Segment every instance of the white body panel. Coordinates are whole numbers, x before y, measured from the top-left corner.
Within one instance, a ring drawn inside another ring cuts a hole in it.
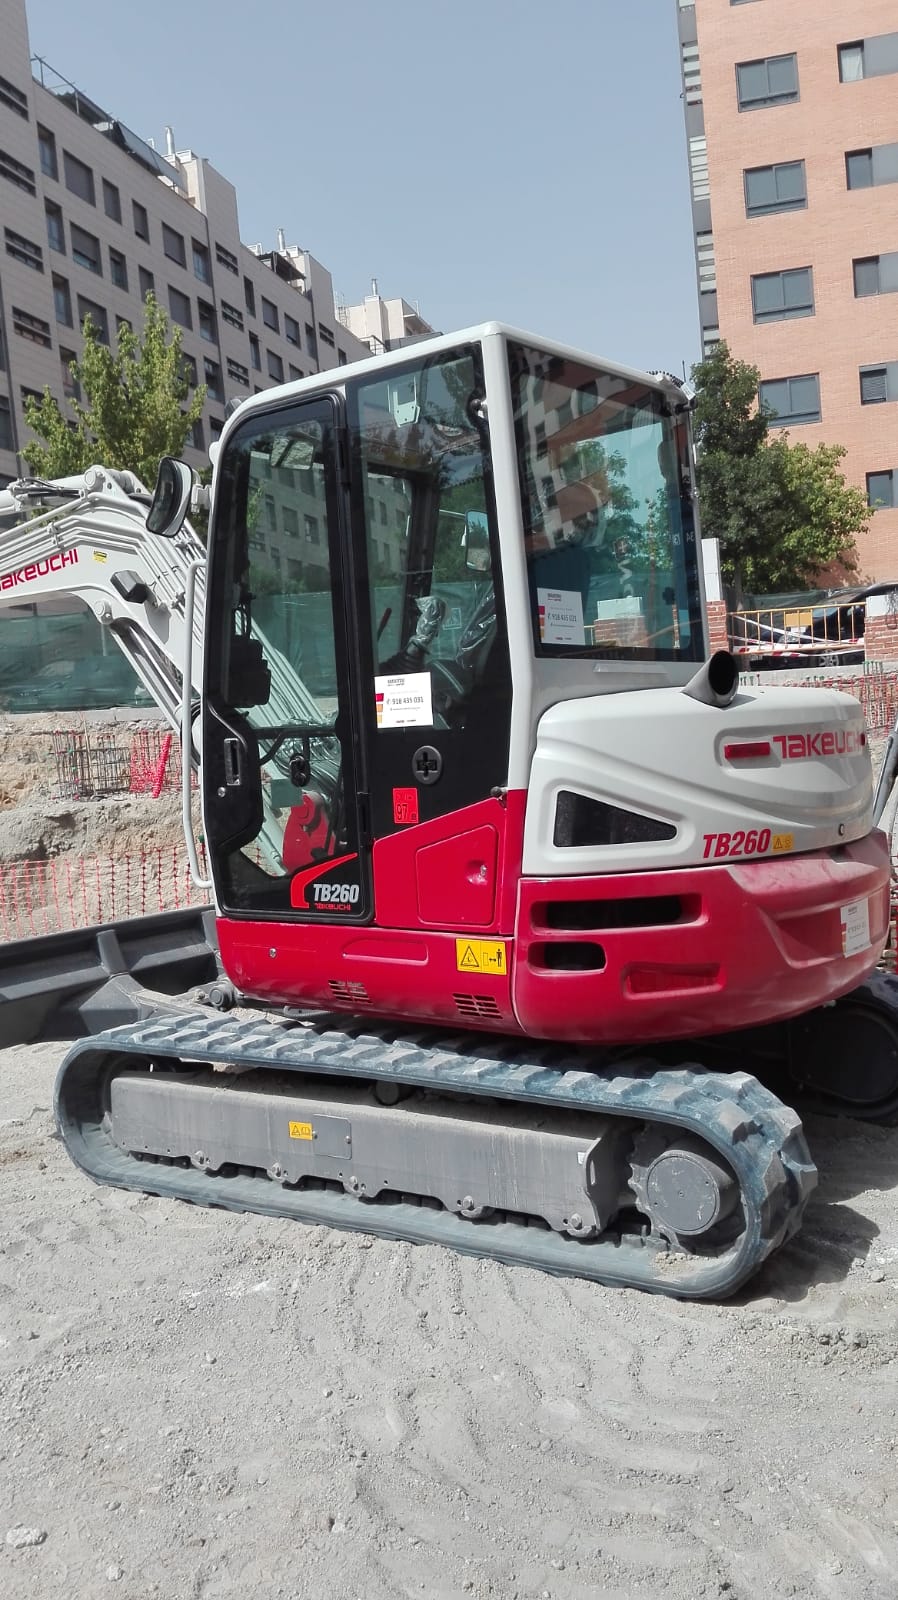
[[[744,690],[725,708],[706,705],[677,689],[658,689],[653,694],[627,693],[560,702],[539,718],[530,775],[524,838],[523,871],[528,876],[576,875],[675,868],[755,853],[750,849],[717,851],[716,838],[770,830],[770,845],[763,852],[789,854],[836,846],[866,835],[872,823],[872,768],[861,707],[853,697],[824,690]],[[562,789],[674,826],[675,837],[649,842],[560,847],[554,843],[556,802]],[[743,760],[725,759],[725,745],[769,741],[770,755]],[[833,734],[824,744],[834,753],[817,754],[824,733]]]

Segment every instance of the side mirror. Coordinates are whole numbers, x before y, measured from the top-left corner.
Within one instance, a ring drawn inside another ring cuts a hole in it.
[[[465,565],[467,570],[482,572],[490,570],[491,557],[488,519],[485,512],[475,511],[466,513],[464,541],[465,551]]]
[[[160,463],[152,503],[146,519],[146,526],[150,532],[163,537],[172,537],[177,534],[185,519],[190,503],[194,480],[193,469],[185,463],[172,457],[163,457]]]

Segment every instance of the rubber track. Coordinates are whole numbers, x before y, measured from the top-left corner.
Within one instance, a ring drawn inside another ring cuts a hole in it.
[[[294,1026],[216,1017],[199,1010],[189,1017],[163,1017],[114,1029],[76,1043],[63,1061],[56,1083],[55,1108],[59,1132],[74,1162],[97,1182],[202,1204],[278,1216],[400,1240],[434,1244],[512,1264],[693,1299],[724,1298],[740,1287],[773,1251],[796,1232],[817,1177],[798,1116],[747,1073],[713,1074],[699,1068],[659,1069],[656,1062],[626,1060],[626,1072],[589,1070],[589,1053],[506,1040],[488,1043],[481,1034],[442,1035],[426,1030],[398,1029],[329,1016]],[[260,1069],[348,1077],[658,1122],[696,1133],[727,1158],[741,1186],[746,1228],[724,1253],[704,1257],[670,1251],[659,1241],[625,1233],[581,1242],[523,1218],[473,1221],[407,1200],[364,1202],[339,1191],[285,1188],[246,1168],[224,1177],[176,1165],[143,1161],[120,1151],[103,1125],[105,1080],[110,1069],[127,1067],[130,1055],[158,1065],[223,1062]]]

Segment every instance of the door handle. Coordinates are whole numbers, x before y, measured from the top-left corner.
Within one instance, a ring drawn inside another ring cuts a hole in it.
[[[225,783],[227,787],[240,787],[242,779],[241,742],[236,736],[229,736],[223,740],[223,760]]]

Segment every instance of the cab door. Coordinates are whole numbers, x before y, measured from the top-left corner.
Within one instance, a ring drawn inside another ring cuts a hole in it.
[[[346,525],[338,471],[341,410],[336,397],[327,397],[253,413],[228,439],[223,449],[211,537],[202,744],[204,824],[219,905],[228,915],[304,919],[330,913],[346,922],[370,916],[369,838],[358,754],[355,667],[349,653],[351,586],[346,579]]]
[[[474,344],[411,359],[408,365],[360,382],[351,390],[348,421],[353,445],[354,516],[364,524],[353,544],[366,548],[372,660],[363,723],[377,886],[377,920],[409,925],[419,920],[431,926],[488,926],[495,913],[501,840],[494,794],[507,785],[512,693],[480,346]],[[405,847],[396,837],[414,830]]]

